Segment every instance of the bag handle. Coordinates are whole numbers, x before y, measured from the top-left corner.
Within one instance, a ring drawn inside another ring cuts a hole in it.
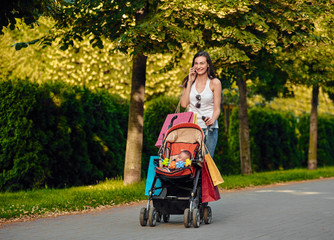
[[[180,96],[180,99],[178,103],[177,107],[175,111],[175,113],[180,113],[181,111],[180,110],[181,102],[180,104],[181,98]],[[185,109],[185,112],[188,112],[189,108],[190,103]],[[181,95],[182,97],[182,94]]]
[[[211,155],[205,143],[203,143],[205,147],[204,152],[204,154],[209,154],[211,158]]]
[[[180,113],[180,107],[181,103],[180,105],[181,98],[178,103],[177,107],[175,111],[175,113]]]

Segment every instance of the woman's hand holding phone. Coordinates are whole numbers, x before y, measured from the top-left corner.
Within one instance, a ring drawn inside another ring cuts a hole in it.
[[[195,80],[197,76],[197,75],[196,71],[194,67],[190,68],[189,74],[189,78],[188,81],[191,83],[193,83]]]
[[[212,125],[213,124],[213,120],[212,119],[208,117],[202,116],[202,119],[208,127]]]

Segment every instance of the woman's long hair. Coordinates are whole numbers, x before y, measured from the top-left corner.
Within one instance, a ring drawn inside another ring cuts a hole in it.
[[[210,57],[208,53],[204,51],[199,51],[201,52],[196,53],[193,59],[192,64],[192,68],[194,65],[195,59],[198,57],[202,56],[206,57],[207,62],[209,66],[207,72],[209,78],[212,79],[216,78],[213,65]],[[187,86],[189,75],[187,75],[184,79],[182,84],[181,86],[185,88],[187,87]]]

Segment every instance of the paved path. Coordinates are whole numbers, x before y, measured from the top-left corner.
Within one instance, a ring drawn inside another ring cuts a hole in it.
[[[203,224],[197,229],[191,228],[185,229],[183,225],[183,215],[172,215],[169,223],[158,223],[156,227],[140,227],[139,222],[139,210],[144,205],[114,208],[102,212],[59,217],[51,219],[41,219],[30,222],[9,224],[0,229],[0,240],[31,240],[94,239],[127,239],[148,239],[202,239],[257,240],[269,239],[274,240],[334,240],[334,179],[330,180],[317,181],[249,190],[223,193],[220,201],[209,204],[213,208],[214,220],[210,225]]]

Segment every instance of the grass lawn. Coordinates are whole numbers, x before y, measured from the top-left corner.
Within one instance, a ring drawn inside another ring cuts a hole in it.
[[[78,211],[97,208],[103,206],[111,206],[148,199],[144,194],[145,186],[145,180],[138,184],[124,186],[122,179],[113,179],[104,181],[95,185],[68,188],[66,189],[42,189],[38,190],[0,193],[0,222],[5,222],[14,218],[30,217],[40,215],[60,214],[73,211]],[[276,171],[260,173],[255,173],[251,175],[243,175],[223,176],[225,182],[218,187],[222,189],[238,189],[248,187],[293,181],[298,181],[334,177],[334,167],[326,167],[315,170],[299,169],[280,171]]]

